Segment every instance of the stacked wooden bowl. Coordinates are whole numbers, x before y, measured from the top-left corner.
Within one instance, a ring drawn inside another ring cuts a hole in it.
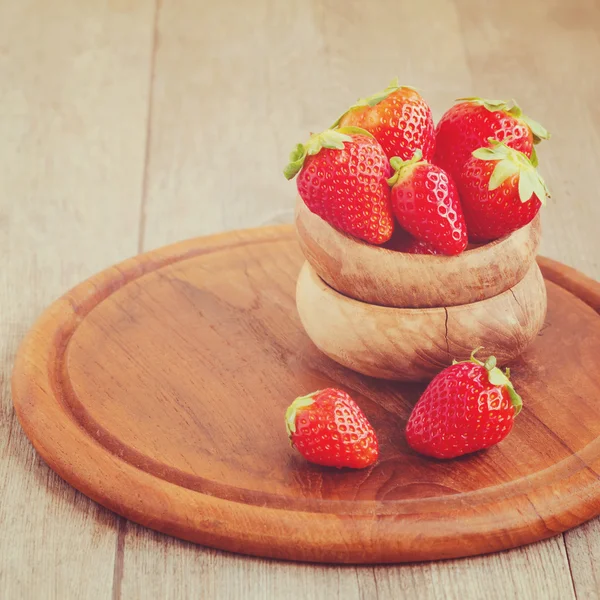
[[[468,250],[457,256],[410,254],[367,244],[337,230],[315,215],[298,199],[295,223],[300,244],[306,260],[297,282],[297,309],[306,332],[319,349],[338,363],[368,376],[405,381],[427,380],[454,360],[467,359],[474,348],[483,345],[485,354],[494,354],[502,365],[519,355],[534,339],[543,325],[547,304],[544,280],[535,260],[540,240],[540,220],[539,215],[528,225],[506,237]]]

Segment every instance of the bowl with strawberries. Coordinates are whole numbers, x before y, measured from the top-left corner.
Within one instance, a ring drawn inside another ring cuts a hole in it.
[[[534,340],[543,325],[546,311],[546,288],[535,259],[541,238],[539,211],[549,195],[539,171],[535,145],[550,136],[540,124],[526,116],[516,103],[470,98],[459,99],[435,125],[430,107],[417,91],[394,81],[383,91],[358,101],[327,129],[295,147],[283,174],[289,179],[296,178],[298,193],[295,223],[300,245],[306,259],[297,283],[297,307],[304,328],[317,347],[340,364],[366,375],[406,381],[427,380],[454,359],[467,360],[473,347],[483,346],[503,364],[518,356]]]

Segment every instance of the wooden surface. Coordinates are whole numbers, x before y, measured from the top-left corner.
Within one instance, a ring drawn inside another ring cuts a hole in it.
[[[520,355],[534,340],[544,325],[547,305],[545,284],[537,264],[533,263],[521,281],[501,294],[472,304],[434,308],[393,308],[364,303],[345,296],[327,285],[306,261],[298,279],[296,298],[299,316],[307,333],[316,346],[338,363],[367,376],[408,382],[429,381],[453,360],[468,360],[473,349],[483,346],[488,354],[494,354],[501,365]]]
[[[415,254],[394,251],[402,248],[403,234],[399,228],[385,247],[379,247],[361,241],[334,228],[309,210],[299,197],[294,218],[298,239],[305,257],[319,276],[331,287],[346,296],[371,304],[390,307],[413,308],[456,306],[481,301],[501,294],[521,281],[534,260],[539,248],[541,233],[541,219],[539,215],[529,224],[510,235],[491,243],[471,247],[458,256],[438,256]]]
[[[144,254],[107,270],[71,290],[48,309],[29,332],[18,353],[12,379],[13,400],[20,423],[40,455],[62,477],[92,499],[134,521],[187,540],[246,554],[301,561],[373,564],[445,559],[499,551],[549,537],[600,514],[600,381],[593,370],[600,350],[600,314],[570,291],[572,280],[584,288],[592,306],[600,305],[600,284],[556,263],[550,263],[550,274],[561,278],[564,288],[548,281],[549,311],[544,300],[536,332],[546,316],[544,330],[518,359],[510,362],[513,382],[526,404],[509,438],[495,448],[451,462],[427,459],[409,450],[402,432],[412,408],[428,384],[390,383],[359,375],[324,357],[309,340],[296,309],[296,279],[299,295],[308,293],[306,263],[290,226],[282,225],[204,237]],[[336,386],[350,391],[377,431],[380,447],[379,463],[364,471],[325,469],[309,464],[290,447],[281,417],[296,395]],[[518,308],[532,302],[523,294],[545,287],[537,265],[510,291],[475,305],[487,305],[490,318],[500,320],[492,303],[516,302],[501,311],[526,324],[528,320]],[[329,311],[327,297],[304,298],[309,306],[317,306],[335,328],[336,313],[348,316],[345,306]],[[368,354],[382,356],[372,332],[395,327],[379,322],[362,332],[369,342]],[[370,315],[360,313],[338,328],[351,329],[357,321],[368,327]],[[453,313],[465,307],[449,307],[449,334],[461,317]],[[444,309],[408,309],[408,313],[439,311]],[[407,312],[403,309],[371,307],[380,311]]]
[[[192,0],[0,1],[0,251],[4,261],[0,274],[0,491],[0,596],[11,598],[281,598],[294,589],[297,596],[322,599],[395,598],[597,598],[600,585],[600,519],[527,548],[479,558],[391,567],[331,568],[252,559],[206,549],[154,533],[115,516],[74,491],[41,462],[18,425],[12,409],[8,378],[18,343],[40,312],[66,289],[108,265],[144,250],[200,234],[293,219],[294,192],[279,173],[292,146],[360,96],[379,89],[395,76],[424,90],[437,119],[455,97],[474,94],[491,97],[513,97],[554,133],[551,141],[540,145],[541,169],[554,196],[543,214],[542,252],[600,279],[596,166],[600,159],[600,73],[593,66],[600,58],[600,8],[594,0],[483,3],[472,0],[432,0],[426,3],[309,1],[278,3],[256,0],[211,3]]]

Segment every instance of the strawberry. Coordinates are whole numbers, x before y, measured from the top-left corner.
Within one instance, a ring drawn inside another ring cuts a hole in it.
[[[298,144],[290,156],[290,162],[283,171],[287,179],[291,179],[298,173],[297,185],[300,196],[311,211],[333,226],[349,234],[373,244],[382,244],[391,238],[394,226],[390,203],[390,192],[386,180],[390,174],[389,162],[381,147],[372,135],[361,129],[352,127],[326,131],[311,136],[306,144]]]
[[[445,459],[455,457],[487,448],[500,442],[510,433],[515,417],[522,409],[522,401],[509,379],[509,369],[504,373],[497,368],[495,357],[491,356],[483,363],[475,358],[476,349],[468,361],[455,363],[438,374],[430,383],[412,411],[406,429],[406,438],[410,447],[424,455]]]
[[[438,255],[443,253],[436,249],[428,243],[418,239],[412,238],[402,251],[408,253],[415,254]]]
[[[389,158],[397,156],[405,160],[410,159],[417,150],[421,150],[425,159],[430,160],[433,155],[435,143],[433,117],[429,106],[416,90],[407,86],[400,86],[397,77],[386,89],[370,97],[360,100],[338,119],[335,125],[360,127],[372,133],[379,142]]]
[[[444,254],[453,255],[460,254],[467,246],[467,231],[457,190],[454,183],[442,169],[421,159],[419,150],[411,160],[405,161],[397,157],[392,158],[390,162],[396,173],[387,181],[392,187],[391,197],[393,213],[402,227],[417,239],[422,241]]]
[[[378,458],[379,451],[377,438],[373,429],[364,414],[355,402],[346,392],[333,388],[328,388],[296,399],[287,410],[285,418],[287,432],[292,445],[309,461],[321,465],[335,467],[363,468],[372,465]]]
[[[401,228],[396,226],[393,237],[382,247],[395,251],[406,253],[417,254],[440,255],[442,253],[434,248],[429,244],[415,238]]]
[[[502,143],[490,140],[491,147],[477,149],[463,167],[457,181],[470,240],[474,242],[485,242],[500,238],[524,226],[534,218],[549,194],[545,184],[536,168],[536,161],[532,162],[526,155]]]
[[[436,148],[433,162],[445,170],[456,180],[463,165],[470,157],[472,152],[478,148],[487,146],[489,137],[503,142],[531,157],[535,144],[550,137],[548,131],[538,123],[523,114],[521,109],[514,101],[508,102],[475,98],[460,98],[459,103],[453,106],[443,115],[436,128]]]

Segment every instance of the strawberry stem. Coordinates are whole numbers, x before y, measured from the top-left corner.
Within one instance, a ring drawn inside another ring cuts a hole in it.
[[[481,366],[484,366],[484,363],[475,358],[475,354],[480,351],[483,347],[484,346],[479,346],[473,350],[470,356],[470,362],[472,362]]]
[[[452,364],[459,364],[462,362],[471,362],[484,367],[488,373],[488,380],[493,385],[505,387],[509,396],[514,409],[515,418],[521,411],[523,404],[522,399],[516,391],[510,379],[510,371],[507,367],[504,374],[497,366],[496,356],[490,355],[484,363],[475,358],[475,354],[483,348],[480,346],[472,351],[470,359],[466,361],[458,361],[454,360]]]
[[[419,162],[423,162],[421,149],[417,149],[412,158],[408,160],[404,160],[399,157],[392,157],[390,160],[390,164],[395,173],[386,181],[391,188],[397,183],[400,178],[403,171],[408,167],[418,164]]]

